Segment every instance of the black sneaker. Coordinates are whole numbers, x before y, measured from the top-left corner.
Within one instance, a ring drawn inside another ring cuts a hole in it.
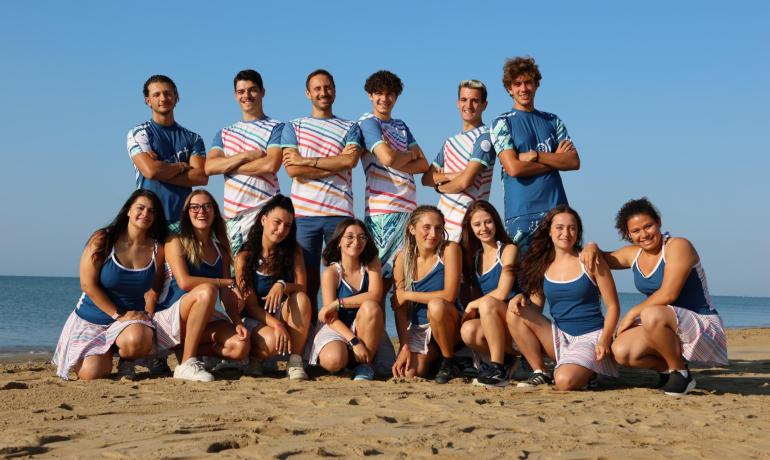
[[[547,374],[543,372],[534,372],[528,380],[518,383],[516,387],[533,387],[543,385],[552,385],[553,381],[551,377]]]
[[[667,383],[669,379],[670,373],[668,372],[659,372],[657,373],[658,381],[651,387],[654,389],[662,389]]]
[[[435,382],[441,384],[446,384],[452,379],[458,376],[460,372],[453,359],[451,358],[443,358],[439,369],[435,377]]]
[[[672,371],[669,375],[667,382],[660,388],[667,396],[680,397],[685,395],[690,391],[695,388],[696,382],[689,371],[687,378],[678,371]]]
[[[520,356],[516,358],[519,364],[519,365],[514,367],[514,372],[511,379],[518,381],[527,381],[531,377],[533,370],[529,364],[523,356]]]
[[[149,365],[147,366],[151,377],[162,377],[169,376],[173,375],[173,373],[168,365],[166,356],[162,357],[156,357],[151,359]]]
[[[506,387],[509,383],[507,374],[507,370],[502,364],[494,363],[489,364],[482,362],[479,369],[479,376],[473,381],[474,385],[486,387]]]
[[[472,379],[479,375],[479,371],[475,366],[472,358],[464,357],[455,357],[454,360],[460,370],[463,377]]]

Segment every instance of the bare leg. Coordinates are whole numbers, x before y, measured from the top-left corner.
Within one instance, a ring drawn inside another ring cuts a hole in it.
[[[565,364],[558,367],[554,372],[554,378],[555,388],[560,391],[572,391],[579,390],[585,387],[591,377],[594,373],[592,370],[575,364]]]
[[[489,356],[489,349],[483,333],[480,319],[471,319],[462,323],[460,331],[461,337],[464,343],[470,348],[477,353],[487,357]]]
[[[435,345],[430,344],[427,356],[420,353],[411,352],[411,365],[410,369],[407,369],[407,377],[412,377],[416,376],[424,378],[428,377],[431,365],[439,355],[439,351]]]
[[[288,299],[282,307],[282,317],[287,324],[291,342],[291,353],[301,355],[302,356],[309,331],[312,313],[312,306],[308,297],[304,292],[297,292],[290,295]]]
[[[481,328],[488,347],[491,361],[497,363],[502,364],[504,360],[507,333],[505,316],[506,312],[506,307],[504,303],[496,299],[489,297],[484,297],[479,306],[479,312]]]
[[[382,336],[384,330],[383,325],[383,314],[379,304],[373,301],[369,300],[361,304],[356,315],[356,334],[366,347],[369,352],[369,363],[373,362],[375,356],[377,352]]]
[[[321,350],[318,357],[318,362],[326,371],[333,373],[339,371],[347,366],[349,357],[347,344],[339,340],[335,340],[325,345]]]
[[[625,366],[634,368],[651,369],[661,372],[668,370],[666,362],[655,349],[653,345],[647,338],[644,329],[640,326],[636,326],[621,333],[615,340],[612,345],[612,353],[618,364]]]
[[[537,310],[531,307],[519,308],[520,315],[515,315],[509,311],[507,314],[507,321],[510,333],[522,354],[533,369],[545,371],[544,352],[550,357],[554,358],[553,342],[551,324],[549,320]]]
[[[127,326],[118,336],[115,342],[119,349],[119,356],[124,359],[129,360],[134,360],[143,358],[149,355],[153,348],[153,343],[154,333],[153,329],[143,324],[135,323]]]
[[[74,368],[80,380],[89,380],[105,378],[109,377],[112,372],[113,354],[110,352],[100,355],[94,355],[86,357],[84,360],[77,363]]]
[[[250,347],[249,339],[242,340],[235,332],[235,327],[228,321],[223,320],[208,323],[204,331],[198,350],[201,355],[218,356],[225,359],[234,360],[243,360],[248,356]]]
[[[676,334],[677,326],[677,321],[675,313],[671,309],[666,306],[657,306],[644,309],[640,316],[643,329],[647,340],[666,363],[668,369],[679,370],[685,370],[685,365],[681,355],[681,347],[679,339]]]
[[[182,342],[183,344],[182,363],[193,357],[197,356],[198,347],[207,324],[214,312],[214,307],[217,296],[217,289],[211,284],[206,283],[198,285],[182,297],[179,308],[180,316]]]
[[[449,358],[454,357],[454,348],[458,338],[459,332],[460,318],[459,313],[455,307],[451,304],[442,299],[433,299],[428,304],[428,319],[431,327],[432,335],[440,350],[442,357]]]

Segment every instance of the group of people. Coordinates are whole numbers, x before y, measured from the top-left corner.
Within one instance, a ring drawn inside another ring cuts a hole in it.
[[[240,71],[234,79],[234,94],[243,119],[217,132],[207,153],[201,137],[176,123],[173,112],[179,96],[172,79],[158,74],[147,79],[143,92],[153,118],[128,132],[128,151],[135,167],[137,187],[110,225],[94,232],[86,245],[79,268],[83,294],[64,326],[54,357],[58,375],[66,379],[73,369],[82,380],[110,376],[113,356],[118,354],[118,375],[132,376],[139,361],[154,375],[171,374],[165,355],[174,350],[180,362],[173,372],[175,378],[210,382],[216,361],[241,362],[245,375],[260,376],[266,359],[284,354],[289,379],[307,379],[305,362],[333,373],[349,367],[355,380],[371,380],[377,375],[434,377],[442,384],[461,374],[455,352],[464,345],[471,349],[479,386],[507,386],[515,356],[523,356],[533,371],[520,385],[554,384],[560,391],[586,388],[596,374],[617,375],[617,364],[658,370],[661,389],[668,394],[684,395],[696,385],[686,363],[726,364],[726,341],[721,319],[712,305],[697,253],[687,240],[662,234],[660,215],[647,199],[631,200],[618,212],[616,228],[632,245],[608,254],[594,244],[582,245],[582,223],[568,203],[559,172],[579,169],[580,157],[560,118],[533,107],[542,76],[532,57],[507,59],[502,80],[515,105],[487,127],[481,119],[487,104],[487,88],[478,80],[463,80],[458,87],[457,103],[463,131],[447,139],[430,164],[405,122],[391,115],[404,86],[398,76],[384,69],[373,73],[363,85],[373,109],[354,122],[333,115],[336,90],[332,75],[322,68],[308,74],[306,90],[312,114],[282,124],[264,114],[265,89],[260,74],[253,70]],[[649,297],[619,321],[619,304],[610,269],[633,268],[636,286]],[[353,210],[352,172],[360,159],[366,178],[364,220],[356,219]],[[501,160],[505,221],[488,201],[495,158]],[[415,173],[441,196],[437,206],[417,205]],[[223,212],[212,195],[202,188],[214,174],[225,175]],[[384,328],[386,304],[393,308],[399,345],[395,351]],[[292,180],[291,197],[281,196],[276,172],[283,166]],[[552,376],[545,367],[546,356],[557,363]],[[542,314],[547,300],[552,321]],[[214,308],[220,298],[226,315]]]

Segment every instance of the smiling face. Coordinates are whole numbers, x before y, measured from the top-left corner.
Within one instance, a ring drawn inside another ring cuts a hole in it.
[[[459,111],[464,122],[475,126],[481,124],[482,114],[487,106],[487,102],[482,100],[482,90],[464,87],[460,89],[457,105]]]
[[[493,217],[487,212],[483,210],[479,210],[474,212],[470,220],[470,225],[474,234],[481,242],[488,243],[494,242],[496,233],[496,226]]]
[[[534,109],[534,102],[535,96],[538,86],[533,77],[525,74],[517,76],[508,88],[508,92],[514,100],[514,108],[518,110],[524,110],[529,111]]]
[[[352,258],[358,258],[365,249],[367,241],[367,236],[365,230],[358,225],[349,225],[343,233],[340,239],[339,246],[341,253]]]
[[[322,74],[317,74],[308,80],[308,86],[306,91],[306,95],[315,109],[321,111],[330,111],[336,97],[336,92],[333,81],[326,75]]]
[[[563,212],[555,215],[551,223],[549,234],[553,243],[556,248],[566,251],[571,252],[574,248],[577,241],[578,233],[579,232],[577,219],[570,213]]]
[[[294,218],[290,212],[282,208],[278,207],[273,209],[266,214],[262,216],[261,221],[263,228],[263,247],[265,242],[269,242],[273,245],[278,245],[289,235]]]
[[[171,83],[161,82],[153,82],[148,85],[148,96],[145,97],[145,102],[151,109],[155,113],[162,115],[166,115],[172,113],[178,101],[178,96],[176,91]]]
[[[188,210],[189,215],[192,226],[197,229],[202,230],[210,229],[214,221],[214,204],[209,196],[204,193],[198,193],[191,198],[189,203]]]
[[[410,225],[408,229],[410,234],[414,236],[417,247],[424,250],[435,251],[444,239],[444,223],[442,217],[434,212],[427,212],[422,214],[414,225]]]
[[[387,120],[391,118],[391,114],[396,102],[398,96],[395,92],[383,91],[382,92],[370,93],[367,95],[372,103],[372,113],[379,118],[385,119]]]
[[[660,230],[660,223],[648,214],[640,213],[630,217],[627,221],[628,236],[632,243],[644,250],[650,252],[655,252],[661,248],[663,239]]]
[[[265,94],[264,89],[260,89],[257,84],[249,80],[240,80],[236,82],[234,94],[237,101],[243,113],[254,116],[258,115],[262,113],[262,101]]]
[[[155,211],[152,201],[148,198],[144,196],[138,196],[129,209],[127,214],[129,219],[129,225],[134,226],[145,231],[150,229],[154,221],[156,209]]]

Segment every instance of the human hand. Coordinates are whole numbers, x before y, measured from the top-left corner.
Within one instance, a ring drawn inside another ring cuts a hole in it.
[[[605,339],[604,335],[597,343],[595,348],[596,358],[597,361],[600,361],[606,357],[610,356],[611,352],[611,337],[606,339]]]
[[[281,283],[274,283],[273,285],[265,297],[261,298],[265,301],[264,302],[263,306],[265,310],[272,314],[276,312],[280,306],[282,301],[284,290],[284,285]]]
[[[570,153],[575,151],[575,148],[571,140],[572,139],[565,139],[561,141],[560,141],[555,151],[555,153]]]
[[[523,294],[518,294],[509,301],[508,307],[508,311],[518,316],[522,315],[521,314],[521,310],[526,307],[527,302]]]
[[[253,149],[255,150],[248,150],[243,152],[244,157],[247,162],[249,162],[257,159],[260,158],[266,154],[263,151],[258,149]]]
[[[292,353],[290,336],[283,322],[278,321],[272,328],[276,345],[276,349],[278,354],[283,355],[291,354]]]
[[[314,160],[307,158],[303,157],[295,150],[288,150],[283,153],[283,157],[282,162],[284,167],[295,166],[308,166],[312,165]]]
[[[327,325],[332,323],[338,317],[337,306],[336,301],[331,304],[324,307],[319,311],[318,316],[319,321]]]
[[[590,242],[585,244],[582,251],[580,252],[579,257],[580,262],[585,266],[586,270],[590,273],[594,272],[596,268],[599,264],[599,257],[601,257],[601,252],[597,244],[593,242]]]
[[[411,353],[407,345],[403,345],[400,350],[392,367],[392,373],[394,377],[406,377],[406,372],[411,366]]]
[[[357,363],[365,363],[367,364],[371,362],[371,359],[369,355],[369,352],[364,343],[359,341],[357,345],[353,346],[352,350]]]
[[[637,315],[636,311],[636,307],[632,308],[623,318],[620,322],[617,331],[616,335],[618,336],[625,331],[635,326],[636,322]]]
[[[461,321],[462,322],[478,317],[479,299],[475,299],[477,300],[472,301],[466,306],[463,317]]]

